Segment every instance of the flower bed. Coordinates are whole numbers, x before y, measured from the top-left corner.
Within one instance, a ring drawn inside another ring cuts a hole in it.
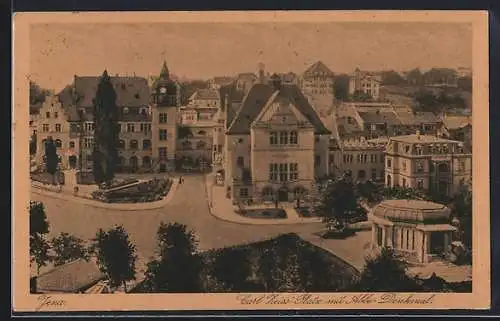
[[[38,173],[30,173],[30,176],[31,180],[39,182],[44,184],[51,185],[56,185],[58,184],[54,184],[54,179],[53,175],[46,172],[40,172]],[[63,172],[57,172],[56,174],[56,178],[60,185],[64,185],[65,181],[65,177]]]
[[[278,208],[279,209],[273,208],[267,208],[265,209],[247,209],[240,211],[239,210],[239,214],[245,217],[253,218],[268,219],[286,219],[287,217],[286,211],[282,209]]]
[[[171,188],[172,184],[172,180],[168,179],[167,180],[161,179],[153,179],[153,180],[142,182],[132,186],[121,189],[110,191],[109,188],[105,189],[101,189],[92,193],[92,197],[96,200],[108,203],[141,203],[158,201],[167,195]],[[117,187],[134,183],[129,180],[126,184],[123,183]]]

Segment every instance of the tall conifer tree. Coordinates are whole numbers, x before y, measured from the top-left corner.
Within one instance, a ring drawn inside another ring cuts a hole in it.
[[[95,127],[94,136],[93,167],[94,175],[96,183],[100,184],[104,182],[110,182],[114,177],[116,166],[118,159],[118,146],[119,142],[118,119],[119,114],[116,102],[117,97],[109,76],[106,70],[105,70],[100,80],[94,102],[94,119]]]

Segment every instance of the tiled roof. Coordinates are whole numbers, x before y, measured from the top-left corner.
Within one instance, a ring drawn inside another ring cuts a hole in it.
[[[411,111],[399,110],[395,110],[396,115],[403,125],[419,125],[423,123],[429,124],[430,123],[439,123],[442,121],[434,113],[430,112],[417,112],[415,113]]]
[[[386,200],[373,208],[372,215],[392,221],[407,222],[436,223],[449,220],[451,210],[444,205],[427,201],[419,200]]]
[[[250,124],[254,121],[273,94],[274,90],[270,85],[262,84],[255,84],[243,100],[242,106],[229,127],[228,134],[250,134]],[[315,128],[316,133],[321,134],[328,134],[330,133],[300,90],[296,85],[282,85],[278,96],[289,100],[311,123]]]
[[[41,292],[48,291],[71,293],[74,293],[91,286],[101,280],[105,278],[105,277],[94,262],[80,259],[57,267],[52,270],[37,277],[37,290]]]
[[[402,123],[401,122],[396,116],[393,112],[359,112],[360,117],[362,118],[365,123],[372,124],[385,124],[385,123],[390,126],[394,125],[398,125]]]
[[[122,107],[119,116],[119,121],[128,122],[146,122],[151,121],[151,114],[141,114],[141,108],[137,107],[127,107],[129,112],[125,113]],[[72,122],[76,122],[81,121],[78,107],[74,106],[69,106],[66,111],[68,117],[68,121]],[[82,115],[85,121],[93,121],[93,108],[91,107],[84,108],[85,112]]]
[[[309,67],[303,74],[305,76],[319,76],[317,75],[324,76],[333,76],[334,74],[323,62],[319,61]]]
[[[129,107],[140,106],[148,106],[150,95],[147,78],[137,77],[110,77],[117,96],[116,103],[119,106],[125,106]],[[84,107],[93,106],[93,100],[95,97],[100,79],[100,77],[80,77],[76,76],[75,79],[74,84],[77,96],[77,105]]]
[[[215,100],[219,99],[219,95],[217,91],[212,89],[197,89],[193,95],[191,96],[195,98],[193,99],[200,100]]]
[[[451,140],[443,138],[437,136],[427,135],[422,135],[412,134],[414,135],[410,135],[394,136],[389,139],[396,141],[408,143],[460,143],[457,141]]]

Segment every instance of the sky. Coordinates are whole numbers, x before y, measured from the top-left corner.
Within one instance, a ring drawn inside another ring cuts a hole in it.
[[[30,77],[44,88],[58,90],[71,83],[74,76],[98,76],[106,69],[112,75],[135,75],[145,77],[159,74],[163,60],[167,61],[171,74],[192,79],[207,79],[215,76],[234,75],[241,72],[257,72],[259,63],[263,63],[267,72],[288,72],[301,73],[310,65],[319,60],[323,61],[335,73],[348,73],[358,67],[363,70],[391,70],[402,71],[418,67],[424,69],[435,67],[455,68],[472,66],[472,25],[463,23],[438,23],[420,22],[412,23],[350,22],[290,23],[286,22],[234,23],[221,23],[87,24],[33,24],[30,33]]]

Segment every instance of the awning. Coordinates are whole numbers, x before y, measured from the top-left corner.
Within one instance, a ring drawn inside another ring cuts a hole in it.
[[[394,223],[388,220],[375,216],[371,214],[369,214],[368,217],[369,220],[375,223],[386,226],[393,226],[394,224]]]
[[[457,228],[449,224],[434,224],[430,225],[418,225],[416,228],[419,230],[426,232],[448,231],[455,231],[458,229]]]

